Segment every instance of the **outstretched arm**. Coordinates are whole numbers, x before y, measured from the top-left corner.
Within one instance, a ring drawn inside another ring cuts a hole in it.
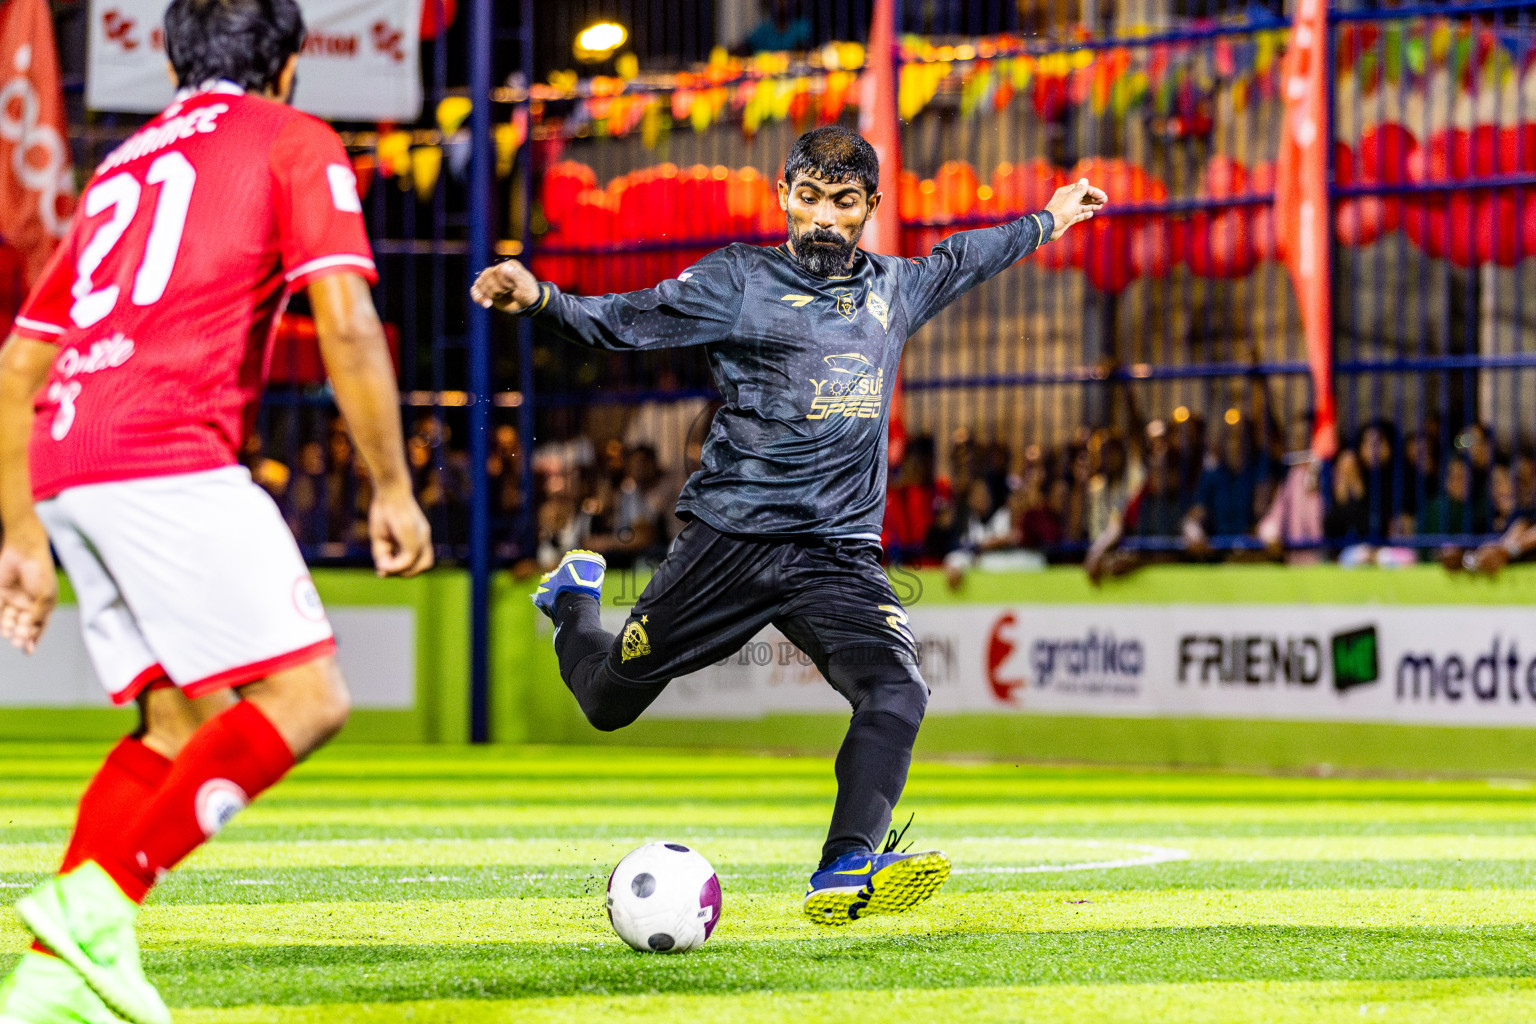
[[[508,260],[482,271],[471,290],[471,298],[483,306],[516,314],[537,316],[541,323],[569,341],[592,347],[617,350],[709,344],[730,337],[738,318],[745,289],[727,249],[711,253],[678,276],[649,289],[590,297],[566,295],[549,282],[540,282],[518,260]]]
[[[35,649],[57,600],[57,581],[48,538],[33,506],[28,451],[33,419],[33,403],[58,352],[57,346],[14,336],[0,350],[0,538],[0,636],[29,655]]]
[[[965,292],[996,275],[1042,245],[1059,238],[1074,225],[1089,219],[1107,200],[1106,194],[1084,179],[1058,189],[1044,210],[996,227],[956,233],[939,244],[928,257],[907,262],[908,276],[902,287],[912,330],[916,329]]]

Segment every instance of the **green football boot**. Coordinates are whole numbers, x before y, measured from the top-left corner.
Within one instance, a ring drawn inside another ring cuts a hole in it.
[[[0,1024],[125,1024],[124,1020],[111,1011],[73,968],[60,959],[29,950],[11,973],[0,985]]]
[[[143,973],[134,926],[138,907],[97,864],[89,861],[68,874],[53,879],[21,899],[16,906],[17,913],[35,936],[74,969],[111,1011],[135,1024],[170,1024],[170,1014],[162,998]]]

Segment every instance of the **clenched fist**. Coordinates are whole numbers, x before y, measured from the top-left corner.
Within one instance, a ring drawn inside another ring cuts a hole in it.
[[[487,268],[481,272],[471,289],[471,298],[484,308],[496,308],[511,313],[517,313],[537,303],[542,293],[537,280],[518,260],[511,259]]]

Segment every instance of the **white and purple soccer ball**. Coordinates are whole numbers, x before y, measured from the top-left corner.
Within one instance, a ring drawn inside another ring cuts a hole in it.
[[[620,861],[609,878],[606,905],[614,930],[631,948],[647,952],[682,953],[699,947],[710,937],[720,917],[722,905],[721,887],[713,867],[703,856],[686,846],[672,842],[652,842],[633,850]]]

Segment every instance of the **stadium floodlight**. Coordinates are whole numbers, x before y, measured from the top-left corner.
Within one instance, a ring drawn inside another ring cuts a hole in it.
[[[627,41],[628,33],[624,27],[614,22],[601,22],[584,29],[577,37],[573,47],[576,58],[583,63],[596,63],[607,59]]]

